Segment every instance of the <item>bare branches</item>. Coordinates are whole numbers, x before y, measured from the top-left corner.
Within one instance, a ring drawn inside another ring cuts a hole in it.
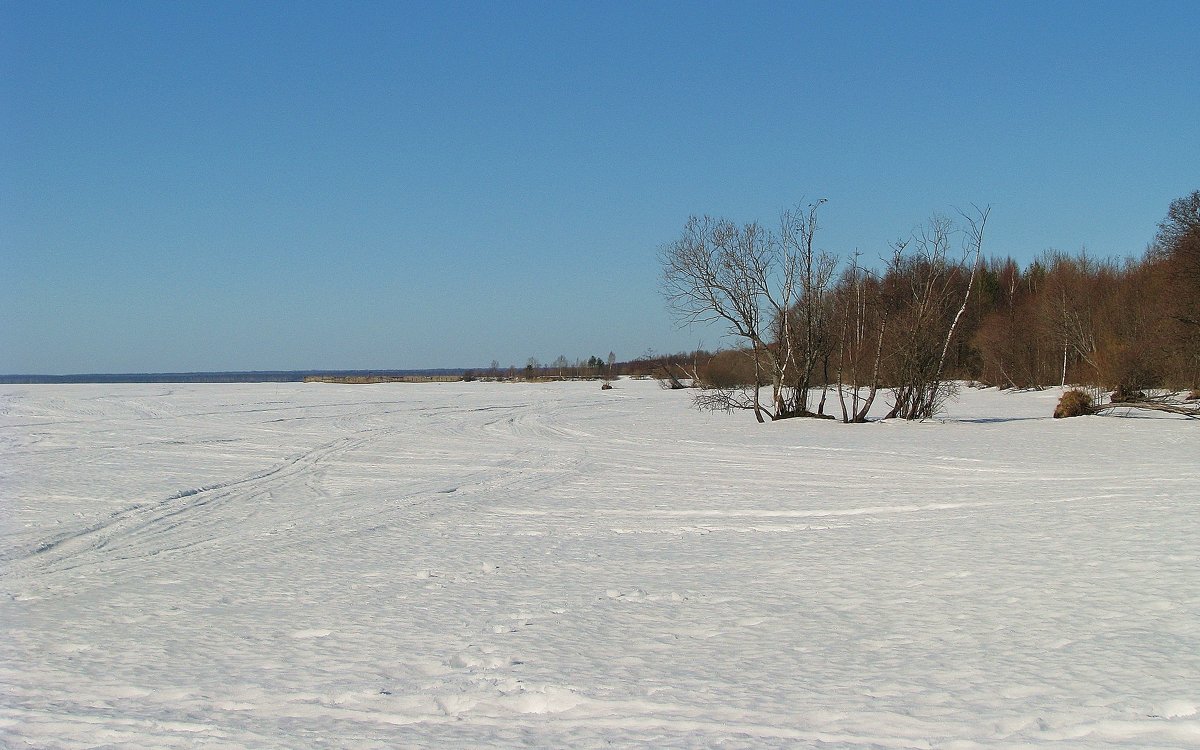
[[[738,225],[728,220],[709,217],[690,217],[678,239],[660,248],[659,256],[662,267],[662,290],[680,323],[724,322],[730,335],[744,340],[753,351],[756,369],[763,364],[772,387],[771,407],[762,409],[757,382],[748,399],[760,420],[765,412],[772,420],[806,412],[807,389],[816,363],[813,343],[822,335],[820,305],[836,266],[836,258],[813,250],[819,201],[802,210],[784,211],[778,232],[770,232],[756,222]],[[803,332],[803,341],[795,331]]]
[[[982,243],[989,210],[976,207],[974,215],[962,212],[963,228],[945,215],[935,215],[909,238],[895,243],[885,282],[871,277],[855,260],[840,297],[833,294],[839,258],[815,247],[820,201],[781,212],[778,230],[770,233],[757,223],[738,225],[725,219],[691,217],[678,240],[661,248],[663,290],[678,319],[684,323],[721,321],[751,351],[756,371],[754,386],[739,398],[726,393],[700,399],[705,409],[731,403],[747,403],[762,420],[822,414],[834,371],[845,421],[864,421],[886,370],[895,395],[894,415],[914,420],[931,416],[952,390],[942,379],[951,350],[971,297],[982,258]],[[816,414],[810,409],[810,391],[821,388]],[[769,406],[759,399],[759,388],[771,386]],[[850,378],[850,404],[845,404],[844,378]],[[962,257],[951,257],[958,247]]]
[[[829,393],[836,394],[843,421],[864,421],[878,391],[892,392],[892,417],[923,419],[933,416],[953,391],[952,378],[979,380],[1000,386],[1033,387],[1072,382],[1137,390],[1153,387],[1200,390],[1200,191],[1174,202],[1147,257],[1123,263],[1049,251],[1024,269],[1011,259],[985,259],[982,253],[991,207],[974,205],[947,215],[937,214],[896,243],[877,274],[862,266],[858,251],[842,260],[816,247],[820,201],[784,210],[773,228],[694,216],[676,241],[662,248],[663,289],[680,323],[720,321],[739,343],[735,353],[741,364],[731,370],[727,359],[713,385],[746,387],[700,400],[705,409],[737,403],[754,410],[759,421],[823,413]]]
[[[727,220],[704,217],[690,217],[680,238],[662,248],[659,255],[662,266],[662,290],[677,318],[684,323],[725,321],[732,335],[751,338],[758,335],[761,312],[758,297],[766,281],[755,277],[769,273],[771,259],[762,229],[755,223],[740,228]]]
[[[723,411],[729,413],[739,410],[756,410],[756,397],[749,388],[708,388],[695,395],[694,402],[697,408],[707,411]]]
[[[1200,406],[1189,405],[1159,400],[1143,400],[1141,401],[1131,401],[1111,402],[1091,407],[1089,413],[1097,414],[1122,408],[1137,409],[1161,412],[1184,416],[1191,419],[1200,419]]]
[[[933,416],[952,393],[952,388],[943,378],[949,353],[969,304],[981,263],[984,232],[990,209],[975,208],[975,216],[960,212],[965,226],[960,226],[947,216],[936,213],[908,239],[895,243],[887,271],[890,305],[895,323],[893,343],[891,348],[893,405],[890,415],[907,419],[925,419]],[[956,244],[961,254],[952,258]]]
[[[972,216],[959,211],[967,226],[962,238],[964,258],[973,257],[970,276],[963,297],[962,303],[951,324],[947,333],[927,401],[922,409],[931,416],[936,405],[934,401],[941,387],[941,381],[947,355],[952,341],[961,319],[967,308],[982,259],[982,250],[984,231],[991,206],[981,209],[974,205],[977,216]]]

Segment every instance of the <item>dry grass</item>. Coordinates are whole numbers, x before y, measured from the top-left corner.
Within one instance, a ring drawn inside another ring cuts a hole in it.
[[[1091,413],[1092,397],[1085,391],[1078,389],[1074,389],[1064,393],[1055,409],[1053,414],[1054,418],[1065,418],[1085,415]]]

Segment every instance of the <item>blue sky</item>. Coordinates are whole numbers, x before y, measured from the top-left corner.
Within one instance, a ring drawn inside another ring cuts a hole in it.
[[[823,196],[821,247],[875,257],[931,214],[975,203],[993,206],[986,251],[1027,261],[1048,248],[1121,256],[1141,254],[1172,199],[1200,188],[1200,58],[1195,49],[1200,3],[583,3],[17,2],[0,1],[0,373],[486,366],[615,352],[620,358],[721,344],[720,331],[676,328],[657,290],[656,248],[676,237],[690,213],[772,222],[782,207]]]

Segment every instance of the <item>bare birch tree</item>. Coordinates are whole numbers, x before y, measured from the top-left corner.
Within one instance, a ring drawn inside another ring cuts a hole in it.
[[[760,422],[794,416],[807,412],[807,404],[798,399],[797,387],[811,382],[811,369],[796,335],[797,322],[804,319],[803,307],[798,321],[795,307],[805,296],[827,288],[834,263],[813,250],[818,202],[783,214],[780,233],[771,233],[756,222],[740,225],[725,219],[691,216],[678,239],[660,248],[663,292],[680,323],[724,323],[728,334],[747,343],[755,371],[754,383],[746,389],[707,389],[696,398],[698,407],[713,409],[750,409]],[[768,383],[772,390],[767,403],[760,390]]]
[[[837,258],[828,252],[814,250],[814,241],[817,225],[816,210],[823,201],[819,201],[803,210],[787,210],[781,216],[779,236],[784,255],[792,260],[794,267],[794,297],[779,314],[777,340],[784,351],[786,372],[784,378],[789,399],[782,409],[787,416],[810,416],[809,396],[816,379],[817,364],[827,362],[830,347],[829,322],[829,297],[831,283],[838,264]]]
[[[953,385],[942,380],[946,359],[963,313],[966,309],[980,264],[984,231],[989,209],[976,209],[975,217],[960,212],[967,226],[961,229],[947,215],[935,215],[910,238],[893,244],[893,255],[888,265],[893,317],[898,323],[893,329],[893,408],[887,416],[913,420],[931,418],[953,392]],[[957,240],[961,254],[958,259],[950,258]]]
[[[860,253],[854,252],[850,266],[844,270],[835,291],[836,299],[834,308],[839,332],[836,360],[835,380],[843,423],[864,423],[880,387],[880,368],[888,317],[886,308],[880,302],[879,281],[874,274],[859,265]]]

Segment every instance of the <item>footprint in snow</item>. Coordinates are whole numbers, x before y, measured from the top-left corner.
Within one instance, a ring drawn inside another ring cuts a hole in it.
[[[464,651],[454,655],[447,662],[449,666],[460,669],[494,669],[504,667],[520,665],[521,661],[502,654],[495,653],[490,650],[479,649]]]
[[[93,647],[87,644],[78,644],[66,643],[57,645],[51,648],[53,651],[64,654],[76,654],[91,651]]]
[[[610,589],[606,590],[606,596],[610,598],[630,598],[634,599],[644,597],[647,592],[640,588],[636,588],[629,591],[622,591],[618,589]]]
[[[1200,711],[1200,706],[1190,701],[1180,700],[1168,700],[1157,706],[1150,716],[1170,719],[1173,718],[1190,718],[1196,716]]]
[[[304,639],[323,638],[328,636],[333,632],[328,629],[305,629],[292,632],[291,637],[295,639]]]

